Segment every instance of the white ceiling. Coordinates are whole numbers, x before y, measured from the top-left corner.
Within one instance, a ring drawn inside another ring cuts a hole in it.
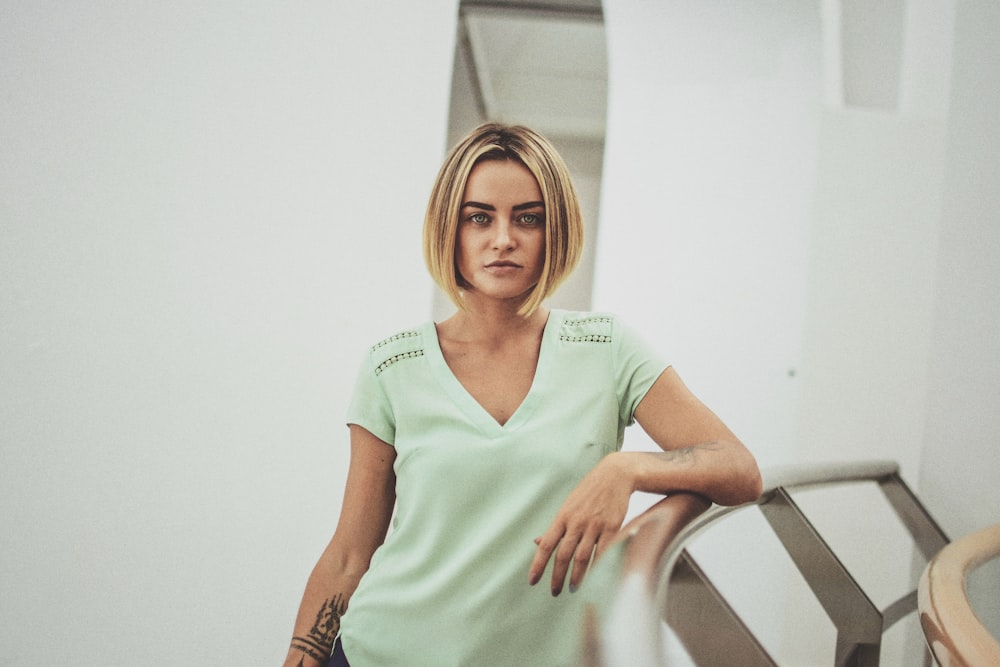
[[[456,62],[456,67],[464,66],[468,71],[468,92],[483,119],[529,125],[547,135],[586,139],[602,139],[604,135],[607,92],[607,67],[604,29],[599,0],[564,0],[560,2],[463,2],[461,8],[459,55],[463,63]]]

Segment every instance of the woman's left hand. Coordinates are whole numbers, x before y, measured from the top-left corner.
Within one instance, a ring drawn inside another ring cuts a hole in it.
[[[581,481],[565,500],[551,525],[542,536],[536,539],[537,549],[529,571],[529,584],[534,585],[541,579],[549,559],[553,559],[551,591],[554,596],[561,592],[572,562],[572,574],[569,581],[570,592],[575,591],[580,584],[591,562],[607,548],[620,529],[628,509],[629,501],[633,491],[633,481],[625,467],[625,457],[613,452],[600,461]]]

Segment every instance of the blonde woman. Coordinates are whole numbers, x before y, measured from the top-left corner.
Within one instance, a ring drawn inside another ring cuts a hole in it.
[[[577,665],[582,598],[574,594],[590,565],[620,530],[632,492],[690,491],[725,505],[756,499],[762,485],[754,458],[732,432],[684,386],[674,370],[614,315],[550,310],[543,303],[575,267],[583,245],[583,229],[577,195],[563,161],[547,139],[524,127],[488,124],[476,129],[450,152],[434,185],[424,224],[424,255],[431,275],[458,308],[450,318],[399,332],[373,345],[363,363],[349,410],[351,459],[340,523],[308,581],[285,665],[430,665]],[[620,452],[624,428],[637,421],[664,452]]]

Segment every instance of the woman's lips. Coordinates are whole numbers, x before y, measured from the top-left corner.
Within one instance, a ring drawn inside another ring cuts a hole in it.
[[[503,275],[515,273],[522,268],[520,264],[508,261],[496,261],[488,264],[484,267],[486,271],[494,275]]]

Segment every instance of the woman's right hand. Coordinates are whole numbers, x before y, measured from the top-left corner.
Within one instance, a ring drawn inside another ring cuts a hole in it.
[[[537,550],[529,571],[529,584],[534,585],[539,581],[549,560],[553,560],[551,591],[553,595],[559,595],[572,566],[569,584],[571,593],[580,585],[591,562],[603,553],[618,533],[624,520],[634,486],[625,464],[625,459],[619,451],[605,457],[584,477],[565,500],[549,528],[536,540]]]

